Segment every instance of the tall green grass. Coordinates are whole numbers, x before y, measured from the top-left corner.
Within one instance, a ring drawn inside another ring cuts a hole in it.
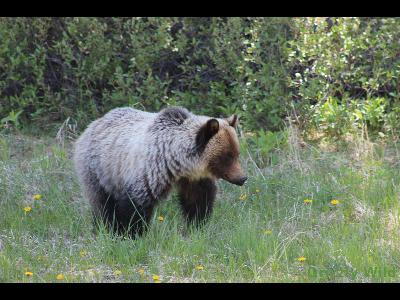
[[[399,281],[400,275],[399,205],[400,185],[399,153],[395,144],[373,145],[365,141],[341,151],[325,152],[308,145],[302,148],[292,143],[286,150],[276,150],[277,161],[261,169],[255,167],[254,160],[244,156],[243,165],[248,171],[249,179],[244,187],[236,187],[224,182],[219,182],[219,193],[213,214],[208,223],[200,229],[188,227],[184,223],[174,194],[157,207],[149,231],[144,237],[134,240],[114,236],[102,228],[95,233],[88,203],[83,198],[72,168],[69,146],[57,146],[55,140],[48,138],[37,139],[13,135],[0,135],[0,282],[154,282],[153,275],[158,275],[161,282],[382,282]],[[33,200],[33,194],[41,194],[41,200]],[[336,206],[329,203],[334,199],[340,200]],[[30,212],[23,212],[26,206],[33,207]],[[61,281],[56,278],[59,273],[65,276]],[[312,203],[304,203],[304,199],[311,199]],[[33,272],[32,276],[25,275],[26,271]],[[158,216],[163,216],[165,221],[159,221]],[[302,255],[306,261],[297,261]]]

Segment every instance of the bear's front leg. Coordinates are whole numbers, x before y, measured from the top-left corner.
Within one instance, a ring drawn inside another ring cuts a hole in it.
[[[198,226],[205,221],[207,217],[211,214],[217,190],[214,180],[207,178],[200,179],[195,181],[192,181],[186,178],[181,178],[178,183],[179,199],[184,216],[187,220],[189,224],[194,222],[196,226]]]

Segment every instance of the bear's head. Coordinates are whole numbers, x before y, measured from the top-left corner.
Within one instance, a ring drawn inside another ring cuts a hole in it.
[[[243,185],[247,178],[244,172],[242,171],[239,160],[239,142],[236,130],[238,123],[238,119],[236,115],[231,116],[231,117],[223,119],[217,119],[213,118],[209,119],[202,125],[197,134],[196,139],[196,144],[200,147],[202,152],[201,157],[202,164],[206,169],[207,171],[217,178],[221,178],[231,183],[238,185]]]

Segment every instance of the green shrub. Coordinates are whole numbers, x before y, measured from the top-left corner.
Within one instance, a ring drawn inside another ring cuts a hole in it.
[[[356,128],[365,123],[373,131],[398,129],[400,124],[396,120],[394,111],[398,111],[400,104],[400,87],[398,83],[400,72],[400,46],[398,42],[400,38],[400,18],[300,18],[295,20],[297,31],[294,39],[290,41],[287,50],[288,61],[292,68],[289,80],[293,100],[304,124],[322,127],[329,135],[341,135],[352,128]]]
[[[76,118],[81,128],[114,107],[128,105],[142,109],[156,111],[167,105],[181,105],[201,114],[218,115],[240,114],[243,126],[251,128],[267,127],[272,131],[280,128],[285,111],[286,99],[285,70],[282,53],[290,28],[288,20],[279,18],[83,18],[0,18],[0,35],[2,39],[0,46],[0,90],[2,101],[0,105],[0,116],[5,117],[12,111],[22,110],[21,123],[44,127],[50,124],[60,124],[68,117]]]
[[[168,105],[182,105],[199,114],[225,116],[235,113],[240,115],[242,128],[246,130],[278,131],[282,129],[288,116],[294,117],[305,132],[312,128],[337,137],[365,125],[372,131],[399,132],[400,88],[398,82],[400,70],[400,18],[261,18],[257,17],[207,18],[178,17],[156,18],[152,17],[118,18],[67,18],[0,18],[0,120],[9,117],[12,112],[21,112],[18,118],[20,124],[43,129],[56,128],[68,118],[76,120],[80,129],[112,108],[126,105],[150,111],[156,111]]]

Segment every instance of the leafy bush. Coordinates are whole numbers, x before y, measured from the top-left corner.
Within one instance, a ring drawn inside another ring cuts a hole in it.
[[[168,105],[182,105],[199,114],[225,116],[235,113],[240,115],[242,129],[253,131],[261,129],[274,132],[282,129],[287,117],[292,116],[305,132],[311,128],[324,131],[325,135],[337,137],[363,126],[375,132],[384,131],[399,134],[400,88],[399,82],[400,66],[400,18],[215,18],[170,17],[166,18],[110,18],[0,18],[0,120],[22,111],[17,120],[22,124],[45,129],[62,124],[68,117],[77,120],[80,130],[89,122],[115,107],[127,105],[154,112]]]
[[[213,115],[228,115],[235,112],[241,115],[242,125],[251,128],[267,127],[275,131],[281,127],[287,101],[285,80],[286,72],[283,62],[282,49],[289,33],[290,24],[287,19],[275,18],[270,19],[262,18],[88,18],[0,18],[0,35],[2,39],[0,46],[0,91],[1,95],[0,116],[6,116],[12,111],[22,110],[21,121],[25,124],[32,124],[42,127],[52,123],[60,124],[68,117],[74,117],[82,127],[114,107],[128,105],[143,109],[156,111],[167,105],[183,105],[197,113]]]
[[[393,131],[400,124],[394,120],[400,106],[400,87],[398,83],[400,72],[400,19],[396,18],[303,18],[295,20],[297,31],[293,40],[289,41],[287,52],[288,61],[292,66],[289,82],[292,93],[292,98],[302,118],[303,123],[312,126],[321,126],[326,134],[338,136],[365,123],[373,132],[385,128]]]

